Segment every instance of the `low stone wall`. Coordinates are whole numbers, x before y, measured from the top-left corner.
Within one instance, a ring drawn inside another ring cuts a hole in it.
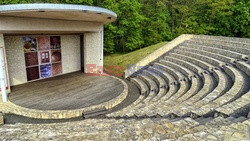
[[[128,69],[124,71],[124,76],[125,78],[129,77],[133,74],[138,71],[138,69],[144,66],[146,66],[151,62],[153,61],[167,52],[171,50],[178,45],[184,41],[187,40],[191,39],[194,36],[192,35],[185,34],[183,35],[182,35],[178,37],[172,41],[168,43],[162,47],[158,49],[143,59],[137,63],[131,68],[128,68]]]
[[[126,83],[122,80],[118,78],[111,76],[115,79],[117,79],[123,84],[124,88],[123,92],[118,96],[106,102],[96,105],[80,109],[72,110],[42,110],[30,109],[19,106],[9,101],[5,103],[0,102],[0,111],[4,113],[7,113],[14,114],[31,118],[40,119],[68,119],[77,117],[81,117],[84,112],[102,108],[104,107],[105,108],[108,110],[114,107],[119,104],[127,97],[128,93],[128,87]]]

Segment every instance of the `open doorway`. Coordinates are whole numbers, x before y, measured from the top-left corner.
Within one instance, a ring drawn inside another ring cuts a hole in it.
[[[84,72],[84,34],[81,34],[80,37],[80,49],[81,63],[81,71]]]

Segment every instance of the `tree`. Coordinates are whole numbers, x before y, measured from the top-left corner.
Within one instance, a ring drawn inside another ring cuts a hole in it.
[[[104,26],[104,37],[105,35],[104,42],[104,53],[107,54],[113,53],[116,52],[116,47],[117,45],[115,41],[116,41],[118,29],[117,23],[117,19],[115,22],[105,25]],[[122,14],[121,13],[119,9],[119,3],[116,2],[116,0],[105,0],[103,1],[97,0],[93,3],[102,7],[110,9],[115,12],[118,16]]]
[[[141,0],[142,4],[143,4],[142,13],[145,18],[145,19],[142,25],[143,29],[144,46],[147,46],[158,43],[162,41],[170,40],[172,38],[171,35],[171,29],[168,23],[169,23],[170,16],[168,10],[162,1],[159,1],[155,2],[155,0]]]
[[[0,0],[0,4],[29,3],[39,2],[54,3],[66,3],[75,4],[94,5],[110,9],[117,13],[118,17],[116,21],[104,26],[105,30],[104,34],[105,38],[104,49],[104,53],[124,52],[128,52],[163,41],[171,40],[177,36],[188,33],[191,34],[201,34],[227,36],[242,37],[250,38],[250,1],[248,0],[156,0],[83,0]]]

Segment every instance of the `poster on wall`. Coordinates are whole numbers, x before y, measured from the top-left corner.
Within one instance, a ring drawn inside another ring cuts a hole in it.
[[[23,37],[24,49],[26,68],[27,76],[27,80],[29,81],[38,79],[47,78],[61,74],[62,74],[62,66],[61,45],[61,40],[60,36],[40,36],[38,37]]]
[[[38,66],[38,59],[37,52],[27,52],[29,53],[25,53],[25,59],[26,67],[33,66]]]
[[[50,63],[50,52],[48,51],[40,51],[40,64],[43,64]]]
[[[50,45],[51,49],[61,49],[61,41],[60,36],[51,36],[50,39]]]
[[[32,51],[34,52],[37,51],[37,43],[36,38],[32,37],[23,37],[23,39],[24,47],[23,45],[24,51],[25,53],[29,52],[33,52]]]
[[[54,76],[58,75],[62,73],[62,63],[53,63],[52,66],[52,70],[53,76]]]
[[[50,48],[50,38],[46,36],[42,37],[38,37],[37,39],[38,45],[38,49],[41,50],[49,50]]]
[[[52,50],[51,53],[52,54],[51,57],[53,63],[57,62],[61,62],[61,50]]]
[[[52,67],[51,69],[51,64],[46,64],[44,65],[40,65],[40,70],[41,78],[47,78],[52,76],[52,70],[51,72]]]
[[[28,81],[35,80],[40,78],[39,73],[39,67],[37,66],[32,67],[26,68],[27,75],[27,79]]]

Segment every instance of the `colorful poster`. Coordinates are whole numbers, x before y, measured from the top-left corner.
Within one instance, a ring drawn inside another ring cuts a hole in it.
[[[37,66],[38,64],[38,59],[37,52],[28,52],[30,53],[25,53],[25,59],[26,67],[33,66]]]
[[[44,65],[40,65],[40,70],[41,78],[47,78],[52,76],[51,65],[52,64],[46,64]]]
[[[32,37],[23,37],[23,39],[24,47],[23,45],[24,51],[25,53],[35,51],[37,51],[37,43],[36,38]]]
[[[49,50],[50,48],[50,38],[45,36],[43,37],[39,37],[37,38],[38,46],[38,50]]]
[[[28,81],[35,80],[40,78],[39,73],[39,67],[37,66],[34,67],[26,68],[27,75],[27,79]]]
[[[61,60],[61,50],[52,50],[51,52],[52,56],[51,54],[51,59],[53,63],[56,62],[60,62]]]
[[[61,44],[61,40],[60,36],[41,36],[39,37],[23,37],[25,61],[26,64],[27,78],[28,81],[35,80],[41,78],[47,78],[58,75],[62,73],[62,65]]]
[[[48,51],[40,51],[40,64],[50,63],[50,52]]]
[[[60,36],[51,36],[50,39],[50,45],[51,49],[60,49],[61,47],[61,41]]]
[[[62,64],[60,63],[56,63],[52,64],[52,70],[53,76],[55,76],[62,73]]]

